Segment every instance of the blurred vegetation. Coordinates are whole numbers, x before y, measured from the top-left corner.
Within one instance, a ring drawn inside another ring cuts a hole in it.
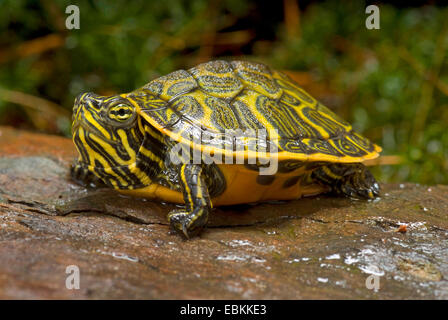
[[[381,181],[411,181],[423,183],[448,183],[448,63],[446,56],[448,45],[448,8],[440,6],[423,4],[417,7],[394,6],[380,3],[381,30],[366,30],[366,4],[360,1],[331,1],[317,2],[288,0],[259,3],[255,1],[223,0],[106,1],[0,0],[0,124],[70,136],[70,112],[74,97],[84,91],[93,91],[103,95],[130,91],[161,75],[219,57],[255,60],[285,71],[317,98],[353,124],[355,128],[384,148],[382,165],[375,168],[375,173]],[[65,7],[71,4],[79,5],[82,24],[80,30],[67,30],[65,26]]]

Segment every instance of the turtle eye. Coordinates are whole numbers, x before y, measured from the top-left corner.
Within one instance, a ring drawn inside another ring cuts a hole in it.
[[[134,108],[126,104],[121,103],[110,107],[109,110],[108,114],[109,118],[118,122],[124,122],[131,118],[134,114]]]

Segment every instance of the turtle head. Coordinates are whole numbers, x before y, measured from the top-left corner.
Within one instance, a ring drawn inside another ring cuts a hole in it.
[[[144,136],[144,128],[133,104],[127,99],[125,95],[101,96],[91,93],[83,93],[76,98],[73,109],[73,119],[72,130],[73,140],[80,156],[78,160],[78,164],[92,172],[109,185],[119,188],[129,188],[129,172],[136,163],[136,158]]]

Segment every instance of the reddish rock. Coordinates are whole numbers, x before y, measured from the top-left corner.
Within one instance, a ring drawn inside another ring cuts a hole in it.
[[[69,164],[76,155],[72,142],[64,138],[23,132],[0,126],[0,299],[26,299],[39,298],[62,299],[134,299],[349,299],[448,299],[448,186],[421,186],[413,184],[383,185],[383,197],[378,201],[367,202],[322,196],[288,202],[220,208],[212,215],[208,228],[197,238],[185,240],[170,232],[165,216],[174,206],[121,196],[114,191],[106,189],[87,189],[72,182],[68,176]],[[73,265],[80,269],[80,290],[66,289],[66,268]],[[365,287],[374,276],[379,278],[378,291]],[[402,225],[406,225],[406,233],[397,232]]]

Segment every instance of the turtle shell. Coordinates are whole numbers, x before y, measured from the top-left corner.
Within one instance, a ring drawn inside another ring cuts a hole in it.
[[[176,141],[188,144],[194,148],[213,154],[220,153],[227,156],[268,157],[270,152],[275,152],[279,160],[350,162],[358,162],[378,157],[381,148],[354,131],[351,126],[311,96],[289,77],[262,64],[243,61],[226,62],[219,60],[201,64],[188,70],[179,70],[154,80],[143,87],[123,96],[134,103],[138,113],[150,124]]]

